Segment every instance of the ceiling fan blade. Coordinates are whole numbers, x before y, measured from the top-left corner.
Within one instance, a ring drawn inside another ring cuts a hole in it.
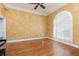
[[[47,8],[43,5],[40,5],[40,7],[42,7],[43,9]]]
[[[36,8],[41,4],[37,4],[34,9],[38,9]]]

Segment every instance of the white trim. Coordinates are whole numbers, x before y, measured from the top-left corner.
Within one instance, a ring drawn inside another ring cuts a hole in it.
[[[32,38],[20,39],[10,40],[6,42],[8,43],[13,43],[25,41],[34,40],[45,38],[47,37],[38,37],[36,38]]]
[[[3,22],[4,32],[3,39],[6,39],[6,20],[4,16],[0,15],[1,18],[3,18]]]
[[[74,44],[69,43],[62,41],[58,40],[54,38],[48,37],[48,39],[51,39],[58,42],[65,44],[69,46],[76,47],[74,48],[79,48],[79,46],[78,46]]]

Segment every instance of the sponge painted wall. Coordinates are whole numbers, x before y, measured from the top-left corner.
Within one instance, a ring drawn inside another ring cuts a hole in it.
[[[49,15],[48,16],[48,28],[47,26],[48,33],[47,33],[49,37],[52,37],[53,36],[52,32],[53,34],[53,22],[56,15],[58,13],[62,11],[67,11],[71,12],[71,13],[73,17],[73,43],[79,45],[79,4],[70,4],[66,5],[63,7],[54,12]]]
[[[0,4],[0,15],[4,16],[6,19],[6,32],[7,40],[15,39],[13,40],[18,39],[28,38],[37,37],[42,37],[46,36],[46,27],[47,29],[46,25],[47,21],[46,22],[46,17],[44,16],[31,13],[18,11],[19,10],[9,9],[5,9],[5,6],[2,4]]]
[[[46,20],[45,16],[43,16],[35,14],[30,13],[26,12],[28,13],[24,12],[23,12],[11,9],[7,9],[9,10],[6,10],[5,17],[6,15],[7,23],[7,37],[8,41],[10,39],[17,39],[21,38],[19,39],[23,38],[27,38],[38,37],[42,37],[46,35]]]

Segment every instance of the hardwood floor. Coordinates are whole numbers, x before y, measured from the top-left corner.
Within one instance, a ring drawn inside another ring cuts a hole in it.
[[[79,49],[66,45],[52,40],[48,39],[41,39],[37,40],[28,41],[13,43],[7,44],[6,49],[6,55],[9,56],[79,56]]]

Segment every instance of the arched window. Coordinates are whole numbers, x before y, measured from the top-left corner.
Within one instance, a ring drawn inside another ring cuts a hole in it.
[[[72,26],[73,26],[72,23],[73,23],[72,20],[72,14],[70,12],[66,11],[61,11],[63,12],[58,13],[55,18],[54,21],[54,26],[53,37],[55,38],[63,41],[72,43],[72,39],[73,41],[72,36],[73,38],[72,34],[73,34],[72,31],[73,33],[72,29],[73,31]]]

